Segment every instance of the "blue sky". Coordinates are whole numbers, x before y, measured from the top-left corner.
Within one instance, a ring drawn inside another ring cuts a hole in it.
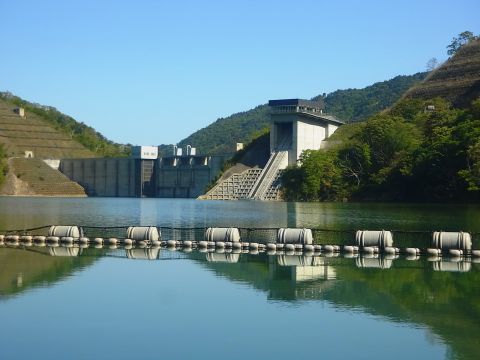
[[[28,100],[52,106],[95,128],[114,141],[135,144],[149,144],[174,143],[221,117],[246,110],[275,98],[310,98],[321,93],[348,88],[358,88],[399,75],[424,71],[427,61],[433,57],[446,60],[446,47],[454,36],[465,30],[480,34],[480,4],[479,0],[433,1],[311,1],[307,0],[287,1],[221,1],[85,0],[77,1],[55,0],[0,0],[0,31],[2,42],[0,53],[0,90],[7,90]]]

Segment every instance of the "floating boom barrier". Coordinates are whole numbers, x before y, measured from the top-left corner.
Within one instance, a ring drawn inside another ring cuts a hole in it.
[[[467,257],[480,258],[480,249],[473,249],[472,233],[464,232],[430,232],[430,247],[394,247],[394,231],[378,230],[359,230],[355,232],[354,241],[350,244],[321,244],[314,239],[313,233],[322,229],[290,228],[270,229],[245,229],[230,227],[189,228],[161,228],[153,226],[97,227],[70,225],[50,225],[32,229],[4,231],[0,236],[0,245],[15,246],[56,246],[61,245],[87,247],[92,245],[99,247],[107,246],[111,247],[120,246],[135,248],[158,247],[189,249],[197,248],[201,251],[219,250],[255,253],[266,252],[270,254],[287,254],[296,253],[307,254],[322,253],[329,257],[342,252],[347,257],[357,258],[360,253],[363,259],[356,264],[360,267],[373,267],[388,268],[392,264],[387,261],[380,263],[376,260],[369,260],[381,255],[390,260],[401,254],[412,260],[422,256],[427,256],[431,259],[444,257],[461,258]],[[254,230],[276,230],[276,237],[255,241],[249,241]],[[189,229],[193,234],[192,239],[177,240],[171,237],[176,233],[180,234]],[[105,233],[110,232],[118,236],[97,237],[99,231]],[[211,256],[208,261],[222,262],[222,257]],[[170,233],[170,237],[167,241],[161,237],[164,232]],[[237,257],[225,258],[225,262],[232,262]],[[144,257],[154,258],[151,252]],[[200,229],[202,234],[200,240],[198,234]],[[52,255],[61,254],[54,251]],[[244,240],[241,235],[247,235]],[[132,252],[132,258],[136,257]]]

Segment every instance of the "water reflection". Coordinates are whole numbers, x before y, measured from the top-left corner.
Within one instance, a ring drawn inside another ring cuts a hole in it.
[[[438,261],[432,262],[433,266],[433,270],[437,271],[450,272],[467,272],[471,270],[471,262],[464,259],[462,260],[454,258],[445,258],[447,259],[442,259]]]
[[[172,251],[158,247],[102,249],[71,247],[48,247],[0,247],[0,298],[7,298],[37,286],[49,286],[87,267],[94,268],[97,259],[109,257],[150,261],[121,262],[119,266],[128,268],[132,264],[161,264],[162,260],[188,260],[201,266],[189,271],[198,271],[202,268],[234,283],[247,284],[249,288],[266,295],[266,300],[300,306],[304,301],[328,303],[344,311],[354,310],[384,317],[389,321],[412,322],[428,326],[439,339],[445,339],[456,356],[467,357],[476,353],[476,347],[461,334],[476,334],[480,329],[480,310],[477,305],[480,298],[480,279],[479,264],[472,263],[468,258],[458,259],[444,258],[429,262],[422,256],[416,261],[408,261],[404,256],[384,257],[376,255],[347,258],[337,253],[334,258],[322,255],[288,254],[283,253],[275,255],[227,252]],[[185,262],[174,262],[178,272]],[[163,277],[158,277],[158,286],[162,285]],[[200,286],[199,291],[208,291]]]
[[[160,248],[158,247],[147,247],[143,248],[135,248],[127,249],[125,250],[126,254],[127,259],[148,260],[154,260],[159,258]]]
[[[48,246],[49,254],[52,256],[60,256],[75,257],[80,255],[81,253],[81,248],[76,246],[64,247],[66,246],[55,246],[57,247],[52,246]]]
[[[237,263],[239,261],[240,255],[239,253],[216,252],[208,252],[206,255],[206,260],[209,262],[233,263]]]

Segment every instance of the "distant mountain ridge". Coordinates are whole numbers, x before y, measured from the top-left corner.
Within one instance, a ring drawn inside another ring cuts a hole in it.
[[[427,77],[428,72],[420,72],[412,75],[397,76],[389,80],[375,83],[362,89],[352,89],[338,90],[330,93],[324,98],[327,112],[346,122],[353,122],[362,121],[370,116],[391,106],[410,88]],[[218,154],[234,152],[236,142],[247,143],[269,126],[269,109],[265,103],[250,110],[233,114],[225,118],[220,118],[208,126],[197,131],[179,142],[179,146],[191,145],[197,148],[197,152],[207,154]],[[161,145],[160,148],[163,155],[171,154],[172,149],[171,145]],[[322,95],[313,98],[313,100],[319,99]]]

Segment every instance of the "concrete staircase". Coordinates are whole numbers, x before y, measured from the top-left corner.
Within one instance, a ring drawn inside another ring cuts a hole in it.
[[[234,174],[219,183],[202,197],[202,199],[215,200],[235,200],[248,198],[248,195],[262,172],[262,169],[256,168],[252,168],[244,171],[242,173]]]
[[[281,175],[288,161],[288,151],[273,152],[264,169],[254,168],[246,170],[241,173],[237,173],[220,182],[206,194],[201,197],[202,199],[213,200],[227,200],[250,199],[273,201],[280,199]]]
[[[282,151],[273,152],[265,167],[253,186],[247,198],[258,200],[276,200],[278,199],[280,184],[280,179],[281,173],[288,163],[288,150],[280,150]]]
[[[10,171],[28,187],[28,195],[55,196],[86,196],[84,189],[78,184],[70,180],[59,171],[52,168],[39,159],[15,158],[10,158],[9,163]],[[14,194],[13,195],[26,195],[21,193]]]

